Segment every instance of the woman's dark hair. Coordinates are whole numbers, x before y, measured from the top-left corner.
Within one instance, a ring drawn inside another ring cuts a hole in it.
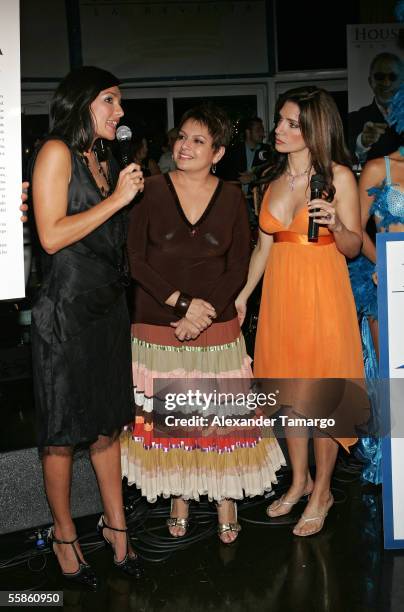
[[[51,116],[53,123],[51,134],[64,138],[73,149],[81,152],[89,149],[94,139],[95,128],[90,106],[100,92],[110,87],[119,85],[119,79],[109,72],[94,66],[86,66],[71,71],[60,83],[53,97],[51,108]]]
[[[131,153],[132,157],[136,157],[139,152],[143,147],[144,145],[144,141],[148,142],[147,136],[141,133],[140,134],[135,132],[131,142]]]
[[[230,120],[224,110],[212,104],[204,104],[193,108],[185,112],[180,121],[178,128],[180,130],[186,121],[192,120],[205,126],[213,140],[212,146],[216,150],[222,146],[226,147],[230,142],[232,134],[232,128]]]
[[[351,167],[351,158],[345,144],[342,121],[336,105],[331,95],[323,89],[312,86],[305,86],[289,90],[279,97],[276,104],[274,121],[276,126],[280,117],[280,111],[286,102],[294,102],[300,109],[299,120],[300,129],[304,140],[310,152],[312,166],[316,174],[321,174],[325,177],[327,200],[332,201],[336,190],[333,184],[333,175],[332,166],[333,162]],[[287,167],[288,157],[286,153],[280,153],[275,150],[275,127],[270,134],[270,143],[273,149],[273,162],[266,174],[266,178],[269,183],[283,174]]]

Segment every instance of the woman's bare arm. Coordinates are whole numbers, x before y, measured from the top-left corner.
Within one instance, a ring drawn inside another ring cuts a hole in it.
[[[248,299],[254,290],[264,273],[269,255],[270,249],[273,243],[273,237],[259,230],[258,241],[256,246],[251,256],[248,273],[247,282],[236,299],[235,304],[238,314],[240,325],[243,323],[246,313],[246,304]]]
[[[376,249],[375,245],[365,230],[369,219],[369,212],[375,196],[368,196],[367,190],[371,187],[379,185],[382,182],[385,175],[385,166],[383,158],[378,158],[368,162],[362,171],[359,183],[359,191],[361,215],[361,221],[363,233],[363,239],[362,252],[368,259],[374,263],[376,263]]]
[[[362,243],[362,231],[360,221],[360,212],[358,191],[355,178],[351,170],[344,166],[335,164],[333,181],[336,191],[333,202],[329,203],[324,200],[318,199],[310,201],[309,206],[310,215],[323,225],[327,226],[329,230],[333,233],[338,250],[344,255],[349,258],[355,257],[360,251]]]
[[[33,203],[36,222],[39,238],[42,246],[47,253],[53,254],[65,247],[78,241],[93,231],[133,199],[138,191],[143,188],[142,173],[133,170],[139,168],[132,163],[120,173],[115,191],[107,198],[86,211],[73,215],[67,216],[68,194],[68,188],[71,176],[71,158],[70,149],[60,140],[51,140],[44,144],[39,153],[35,164],[33,176]]]

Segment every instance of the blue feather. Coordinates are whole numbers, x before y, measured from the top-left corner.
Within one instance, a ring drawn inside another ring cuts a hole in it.
[[[393,97],[389,108],[388,119],[389,124],[395,127],[396,132],[400,133],[404,132],[404,84],[402,84],[396,93]],[[404,0],[402,3],[404,7]]]
[[[398,22],[403,22],[404,20],[404,0],[400,0],[396,3],[395,7],[394,12],[396,18]]]
[[[352,290],[354,296],[357,313],[359,318],[364,315],[377,319],[377,288],[372,278],[372,274],[375,272],[376,266],[365,256],[361,254],[348,262],[348,266]]]

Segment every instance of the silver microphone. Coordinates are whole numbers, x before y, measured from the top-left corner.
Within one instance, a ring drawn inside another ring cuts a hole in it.
[[[116,132],[116,136],[119,146],[122,165],[124,167],[128,166],[132,161],[130,156],[131,150],[131,146],[132,132],[130,128],[126,125],[122,125],[118,127]]]

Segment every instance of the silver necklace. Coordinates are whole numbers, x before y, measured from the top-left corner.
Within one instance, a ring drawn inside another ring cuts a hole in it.
[[[292,174],[289,169],[284,170],[289,178],[287,179],[288,181],[289,187],[292,192],[293,190],[294,192],[296,179],[297,179],[306,175],[308,175],[311,169],[310,165],[304,172],[296,174]]]

